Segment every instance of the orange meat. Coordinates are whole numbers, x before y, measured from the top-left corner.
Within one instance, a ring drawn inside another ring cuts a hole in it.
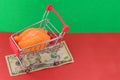
[[[39,43],[49,40],[50,40],[50,36],[46,33],[48,32],[41,28],[29,28],[27,29],[20,34],[16,36],[14,36],[15,41],[16,41],[20,48],[26,48],[30,46],[32,46]],[[47,44],[43,44],[34,48],[32,48],[28,50],[25,51],[27,52],[34,51],[35,50],[42,49],[47,46],[45,45]]]

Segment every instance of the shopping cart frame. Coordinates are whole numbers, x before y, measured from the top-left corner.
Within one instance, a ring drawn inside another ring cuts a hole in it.
[[[26,50],[39,46],[43,44],[48,43],[55,41],[54,44],[50,44],[50,45],[44,48],[44,49],[47,48],[54,47],[58,42],[59,39],[61,41],[66,32],[69,30],[69,26],[65,24],[65,23],[62,18],[59,14],[52,6],[52,5],[49,4],[46,8],[46,9],[41,21],[36,22],[35,24],[31,25],[24,29],[24,30],[28,28],[37,24],[40,24],[40,27],[43,26],[43,29],[46,25],[52,33],[50,34],[49,35],[53,34],[52,35],[54,35],[54,39],[52,36],[50,36],[51,38],[51,39],[44,42],[39,43],[32,46],[30,46],[26,48],[21,49],[18,45],[14,39],[14,36],[20,34],[23,30],[20,31],[15,33],[10,36],[10,45],[14,52],[16,54],[19,61],[21,65],[26,71],[27,72],[29,72],[29,69],[24,67],[21,62],[20,59],[21,59],[23,55],[21,57],[21,53]],[[55,13],[62,23],[63,27],[60,33],[56,28],[47,18],[50,11],[53,11]],[[49,24],[48,23],[54,28],[57,33],[57,35],[53,32],[55,31],[52,31],[48,25],[45,24]]]

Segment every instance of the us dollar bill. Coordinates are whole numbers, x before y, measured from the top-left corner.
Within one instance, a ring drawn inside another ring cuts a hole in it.
[[[7,64],[9,72],[11,76],[14,76],[22,74],[26,74],[25,70],[27,69],[31,70],[29,71],[32,72],[48,68],[51,68],[63,65],[69,63],[73,63],[74,61],[72,56],[65,42],[64,41],[61,43],[61,47],[58,47],[58,48],[54,53],[51,49],[49,50],[50,49],[45,50],[41,53],[38,52],[30,53],[25,54],[22,58],[19,59],[15,54],[12,54],[5,57],[6,59]],[[55,50],[57,47],[57,46],[54,48]]]

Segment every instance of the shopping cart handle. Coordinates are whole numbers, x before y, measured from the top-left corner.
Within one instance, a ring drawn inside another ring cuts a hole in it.
[[[51,4],[50,4],[46,7],[46,11],[53,11],[57,16],[60,20],[62,22],[63,26],[62,32],[67,32],[69,30],[69,26],[66,25],[62,18],[57,11],[53,8]]]
[[[62,27],[62,32],[67,32],[69,30],[69,26],[68,25],[64,25],[63,29]]]
[[[52,5],[50,3],[46,8],[47,12],[48,11],[52,10]]]

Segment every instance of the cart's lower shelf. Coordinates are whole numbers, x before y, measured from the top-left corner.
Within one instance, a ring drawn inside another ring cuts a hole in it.
[[[65,42],[63,40],[62,44],[62,48],[61,46],[60,48],[55,55],[52,53],[47,53],[39,54],[37,58],[33,57],[34,54],[30,54],[29,58],[30,57],[31,58],[30,61],[27,61],[26,57],[23,59],[22,60],[24,61],[24,65],[30,65],[34,64],[35,65],[30,68],[30,72],[37,71],[43,69],[56,67],[61,65],[74,62],[70,52]],[[13,76],[19,75],[21,74],[25,74],[25,69],[24,71],[20,64],[15,54],[10,55],[6,56],[6,59],[10,75]]]

